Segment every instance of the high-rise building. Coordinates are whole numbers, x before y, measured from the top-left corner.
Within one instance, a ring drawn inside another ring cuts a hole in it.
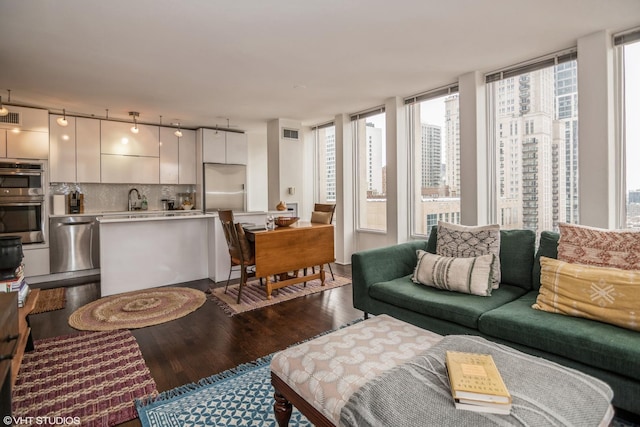
[[[578,114],[577,73],[577,61],[570,61],[554,66],[555,76],[555,107],[557,126],[557,138],[560,145],[557,149],[560,155],[564,150],[563,163],[554,170],[560,181],[558,185],[558,200],[554,202],[560,207],[564,206],[564,218],[559,217],[554,223],[555,230],[558,220],[574,223],[578,223]],[[565,171],[565,176],[560,176],[561,171]]]
[[[334,126],[327,128],[325,136],[325,144],[326,150],[325,154],[326,162],[326,202],[336,202],[336,151],[335,128]]]
[[[497,81],[491,84],[495,118],[495,133],[496,148],[499,222],[504,226],[537,230],[557,230],[558,222],[577,222],[578,209],[577,164],[577,63],[573,61]]]
[[[441,127],[423,123],[421,126],[421,188],[430,188],[439,187],[442,182],[441,169],[442,171],[442,146]]]
[[[367,191],[371,192],[372,195],[379,195],[384,194],[383,185],[383,174],[382,170],[383,166],[382,161],[382,129],[378,128],[377,129],[373,123],[367,123],[365,127],[366,131],[366,175]]]
[[[459,117],[459,103],[458,94],[445,98],[445,121],[446,143],[445,183],[449,188],[449,192],[452,197],[460,197],[460,140]]]

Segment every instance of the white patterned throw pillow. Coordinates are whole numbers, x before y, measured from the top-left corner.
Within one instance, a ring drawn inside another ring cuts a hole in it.
[[[480,226],[465,226],[439,221],[437,229],[437,241],[436,254],[448,257],[458,257],[465,258],[491,254],[495,255],[495,262],[493,263],[492,288],[496,290],[499,286],[501,278],[500,253],[500,228],[499,224]]]
[[[412,277],[413,282],[440,289],[482,296],[490,296],[492,289],[492,267],[496,259],[495,255],[491,254],[474,257],[461,258],[445,257],[418,250],[417,255],[418,261]]]

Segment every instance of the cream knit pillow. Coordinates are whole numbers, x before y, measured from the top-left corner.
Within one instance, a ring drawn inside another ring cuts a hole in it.
[[[476,257],[482,255],[495,254],[495,261],[493,265],[492,284],[493,289],[497,289],[500,283],[501,278],[500,251],[500,228],[499,224],[480,226],[465,226],[439,221],[437,229],[437,243],[436,254],[448,257]]]
[[[413,282],[436,288],[452,291],[483,296],[490,296],[492,289],[492,268],[496,255],[490,254],[477,257],[459,258],[445,257],[418,250],[417,253],[418,261],[412,277]]]

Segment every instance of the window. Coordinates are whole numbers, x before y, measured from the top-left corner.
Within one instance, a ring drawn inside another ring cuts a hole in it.
[[[574,51],[522,67],[487,75],[487,93],[489,102],[490,142],[495,152],[497,219],[503,229],[525,228],[538,232],[544,230],[558,230],[558,222],[578,222],[578,157],[577,62]],[[515,108],[504,110],[500,107],[503,103]],[[505,134],[504,129],[509,129],[509,135]]]
[[[624,88],[624,138],[626,162],[626,227],[633,228],[640,228],[640,170],[637,165],[637,161],[640,157],[640,123],[638,119],[640,115],[640,39],[640,31],[638,31],[637,39],[630,43],[623,44],[618,48],[622,51],[624,66],[623,70]]]
[[[373,112],[352,116],[353,121],[357,163],[357,207],[358,229],[363,230],[386,231],[387,216],[386,211],[386,126],[385,121],[386,117],[383,109],[379,108]]]
[[[459,107],[457,86],[453,86],[405,100],[409,124],[411,181],[412,236],[428,236],[433,225],[437,224],[437,218],[449,222],[459,223],[460,199],[460,151],[459,128]]]
[[[332,122],[326,125],[320,126],[313,128],[316,147],[316,203],[336,203],[336,149],[335,126]]]

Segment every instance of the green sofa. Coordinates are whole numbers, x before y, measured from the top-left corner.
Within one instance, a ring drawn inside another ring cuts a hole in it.
[[[421,249],[435,254],[437,233],[431,233],[430,241],[413,241],[388,247],[359,252],[352,255],[353,293],[354,307],[370,314],[386,314],[440,334],[473,334],[507,345],[533,355],[540,356],[597,377],[608,383],[614,391],[614,406],[640,415],[640,333],[601,322],[535,310],[530,307],[536,299],[540,283],[540,256],[557,258],[558,233],[542,232],[536,253],[535,234],[528,230],[501,230],[500,258],[502,279],[499,289],[493,290],[492,295],[487,297],[445,291],[413,283],[410,278],[417,263],[416,250]]]

